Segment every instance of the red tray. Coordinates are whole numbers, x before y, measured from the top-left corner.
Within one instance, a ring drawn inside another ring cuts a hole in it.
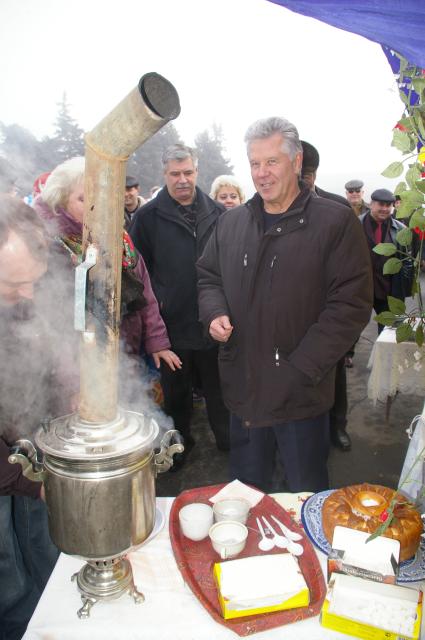
[[[261,515],[269,516],[273,514],[282,522],[293,530],[302,535],[303,555],[298,558],[300,567],[310,591],[310,605],[306,607],[251,616],[229,620],[225,620],[222,616],[213,574],[213,564],[220,561],[220,556],[214,551],[208,538],[198,542],[191,541],[181,533],[178,515],[181,508],[188,503],[197,502],[210,504],[209,498],[215,495],[225,484],[187,490],[181,493],[174,501],[171,509],[169,527],[171,543],[178,567],[185,581],[190,587],[195,595],[215,620],[241,636],[245,636],[308,618],[319,614],[326,592],[325,582],[317,556],[302,528],[294,522],[288,513],[272,498],[267,495],[251,510],[247,525],[257,530],[255,518]],[[258,548],[259,535],[250,529],[246,546],[242,553],[236,557],[240,558],[264,554]],[[267,553],[283,553],[282,549],[275,548]]]

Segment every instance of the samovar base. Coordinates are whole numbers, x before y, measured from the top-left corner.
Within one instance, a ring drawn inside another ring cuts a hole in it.
[[[134,583],[131,565],[126,557],[119,557],[108,560],[102,561],[89,561],[76,573],[71,578],[72,581],[76,580],[78,589],[84,606],[76,612],[79,618],[85,618],[89,617],[91,608],[99,601],[116,599],[127,593],[131,596],[136,604],[143,602],[145,598],[143,594],[137,590]]]

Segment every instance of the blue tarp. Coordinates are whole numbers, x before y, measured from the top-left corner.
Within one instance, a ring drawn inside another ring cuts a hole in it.
[[[315,18],[338,28],[361,35],[371,40],[386,46],[402,54],[410,63],[425,69],[425,0],[292,0],[267,0],[301,14]]]

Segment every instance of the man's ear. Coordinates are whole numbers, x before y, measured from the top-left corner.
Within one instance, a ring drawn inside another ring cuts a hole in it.
[[[293,161],[293,165],[295,173],[299,176],[301,176],[302,164],[303,154],[302,152],[298,152],[295,157]]]

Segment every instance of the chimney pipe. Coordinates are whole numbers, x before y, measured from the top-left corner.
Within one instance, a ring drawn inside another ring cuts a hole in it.
[[[172,84],[159,74],[149,72],[141,78],[137,87],[90,132],[86,136],[84,204],[83,256],[94,256],[95,263],[87,272],[86,298],[83,307],[85,317],[80,350],[80,389],[79,416],[82,421],[98,424],[111,422],[117,415],[119,337],[121,282],[122,244],[126,166],[129,155],[146,141],[168,122],[180,114],[179,96]]]

